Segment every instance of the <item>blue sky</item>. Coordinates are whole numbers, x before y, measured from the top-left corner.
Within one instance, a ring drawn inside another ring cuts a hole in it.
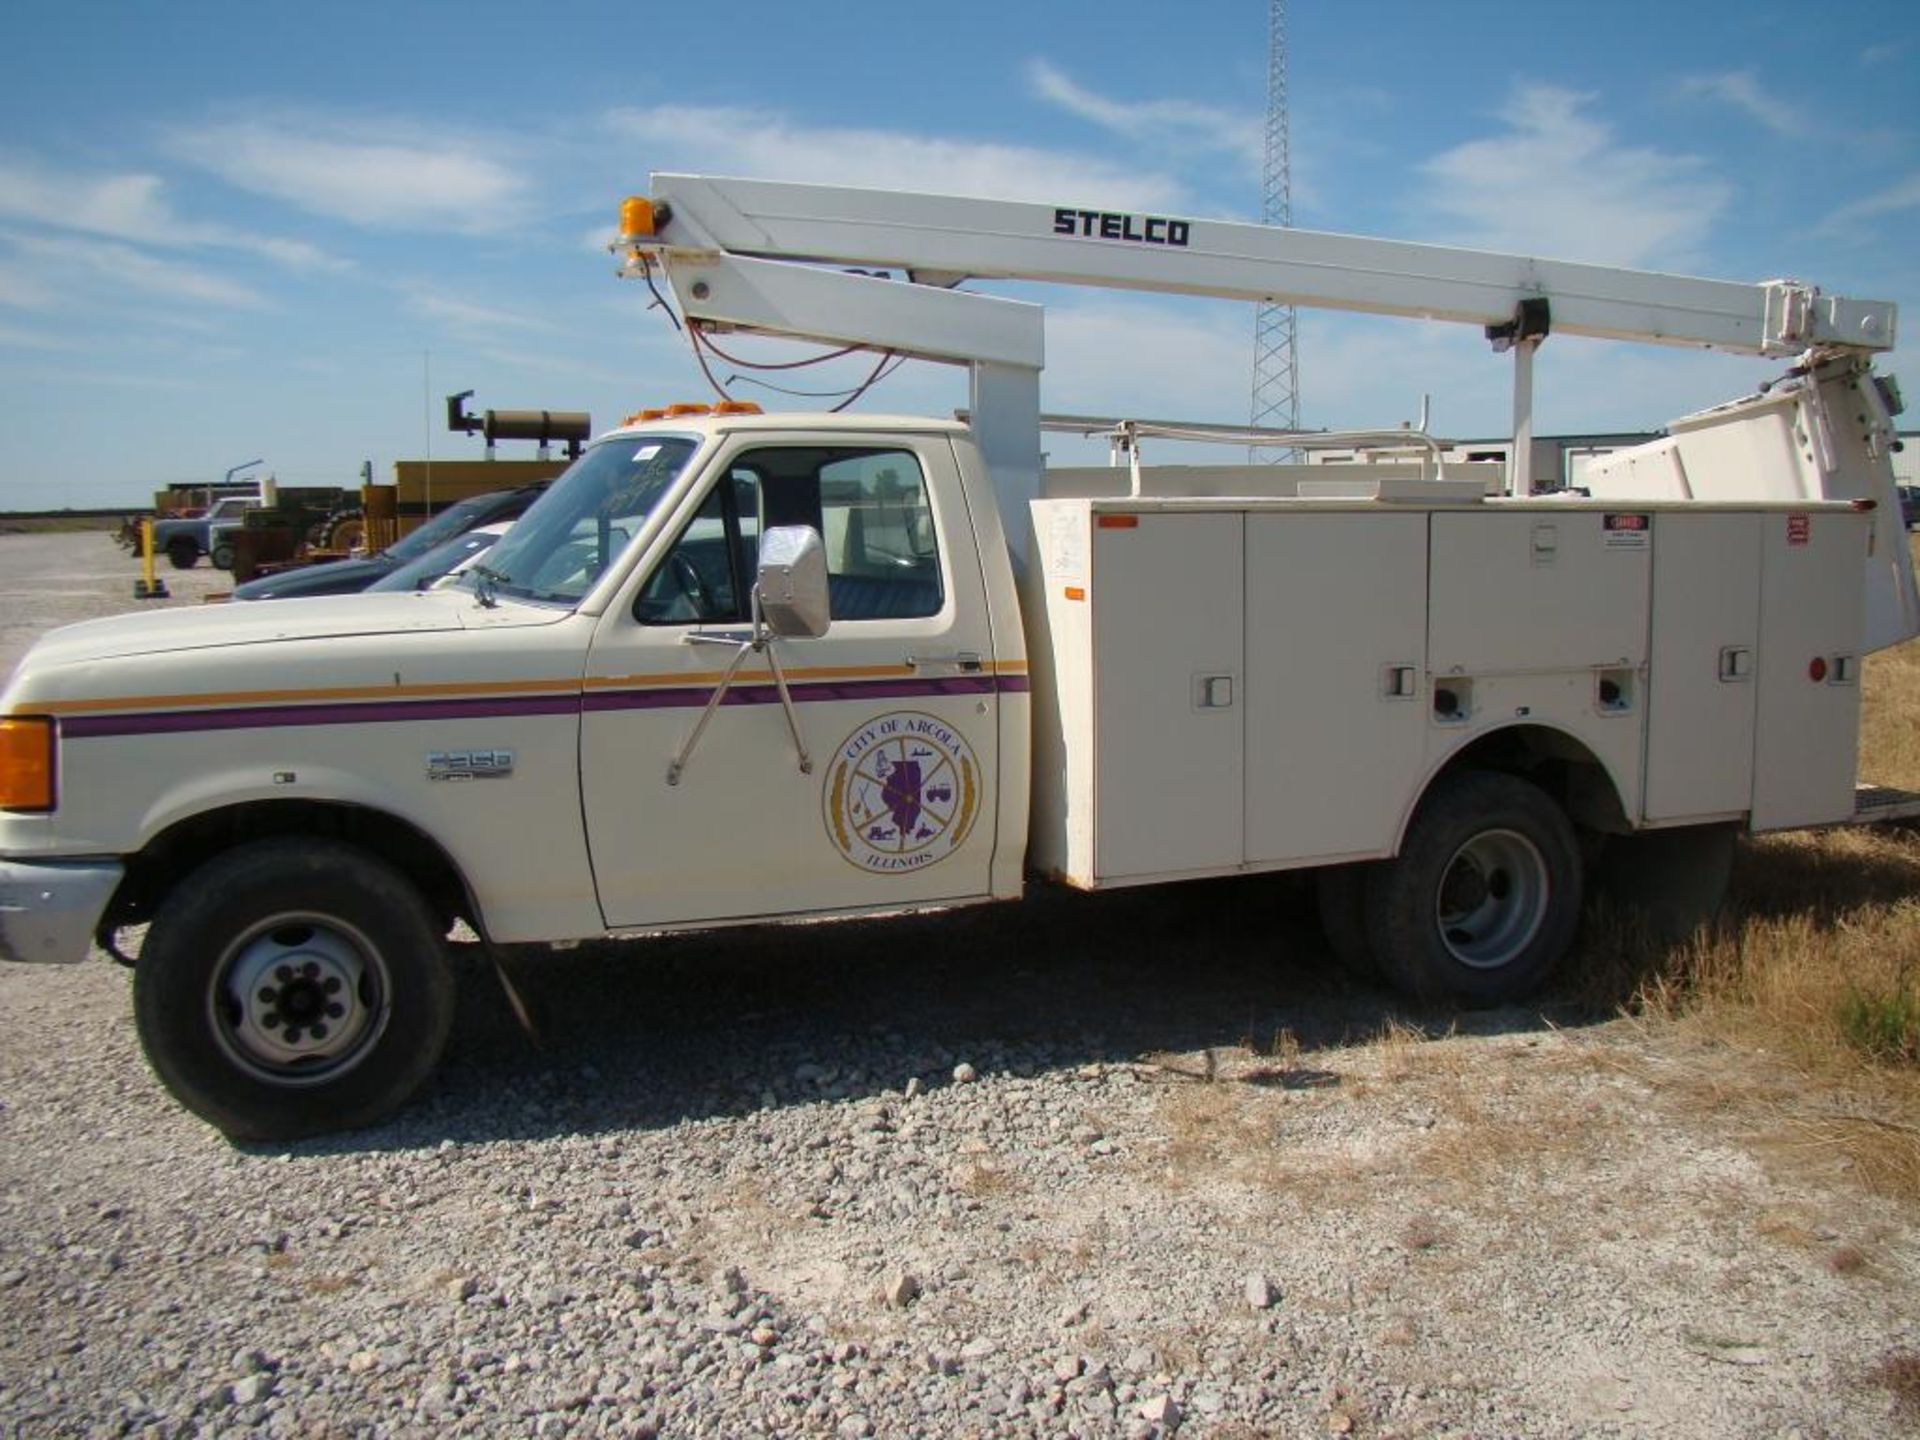
[[[640,405],[708,397],[684,346],[602,252],[619,201],[659,168],[937,190],[1202,216],[1257,218],[1267,51],[1263,3],[1082,4],[620,6],[579,4],[49,3],[13,0],[0,61],[0,508],[137,503],[161,483],[208,479],[257,456],[287,484],[351,484],[362,460],[479,455],[480,442],[444,432],[440,397],[474,388],[477,406],[589,409],[601,425]],[[1920,5],[1900,3],[1416,3],[1292,0],[1290,34],[1295,222],[1303,227],[1470,245],[1754,281],[1787,274],[1841,293],[1901,302],[1910,352],[1920,337]],[[1240,422],[1247,417],[1253,313],[1241,306],[1079,290],[1049,292],[1047,408]],[[1430,392],[1440,434],[1500,434],[1508,422],[1508,370],[1466,329],[1302,312],[1303,419],[1320,427],[1410,419]],[[1556,338],[1538,361],[1542,430],[1641,428],[1742,391],[1774,368],[1760,362]],[[915,364],[875,391],[865,408],[942,412],[965,400],[954,371]],[[817,382],[853,384],[865,366]]]

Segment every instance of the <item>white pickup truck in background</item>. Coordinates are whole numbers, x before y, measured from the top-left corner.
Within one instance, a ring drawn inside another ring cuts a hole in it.
[[[175,569],[190,569],[203,556],[213,556],[216,568],[229,568],[231,563],[231,532],[241,527],[247,510],[261,506],[265,502],[261,495],[222,497],[200,515],[156,520],[152,529],[152,547],[155,554],[165,554]]]
[[[973,421],[760,412],[735,402],[641,417],[601,437],[454,589],[153,613],[73,626],[44,638],[0,695],[0,957],[72,962],[125,925],[151,922],[133,974],[136,1022],[155,1071],[183,1102],[234,1137],[281,1138],[372,1122],[406,1100],[437,1064],[454,1010],[444,937],[463,919],[491,946],[912,910],[1018,897],[1031,875],[1088,888],[1314,868],[1334,947],[1420,994],[1490,1004],[1532,992],[1571,947],[1591,855],[1654,834],[1687,863],[1723,868],[1733,834],[1854,819],[1860,657],[1920,628],[1889,464],[1891,389],[1818,324],[1872,320],[1873,349],[1891,341],[1891,309],[1836,301],[1818,323],[1756,286],[1752,349],[1808,348],[1795,374],[1766,395],[1677,423],[1670,438],[1612,457],[1590,496],[1490,495],[1486,478],[1315,466],[1141,467],[1142,426],[1115,426],[1130,465],[1039,473],[1037,428],[1015,447],[1011,420],[1026,410],[1017,353],[953,307],[978,297],[938,286],[931,305],[966,322],[921,347],[949,359],[980,346]],[[679,247],[659,213],[628,226],[629,263],[664,268],[693,324],[739,266],[757,278],[786,262],[728,256],[705,229]],[[787,267],[869,287],[878,309],[840,321],[862,344],[892,345],[890,305],[924,286]],[[818,334],[824,312],[802,307],[788,324],[751,327]],[[842,255],[817,229],[791,243],[796,255]],[[1082,266],[1100,238],[1052,234]]]

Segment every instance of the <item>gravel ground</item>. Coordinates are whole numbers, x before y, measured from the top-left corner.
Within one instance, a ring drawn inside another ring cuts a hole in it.
[[[1444,1033],[1449,1017],[1403,1014],[1387,996],[1331,977],[1299,886],[1241,881],[1086,897],[900,923],[808,927],[515,957],[544,1041],[525,1038],[472,947],[460,947],[461,1012],[448,1064],[422,1101],[382,1128],[280,1151],[232,1146],[172,1104],[144,1066],[128,1020],[128,973],[99,956],[76,968],[0,967],[0,1434],[858,1436],[1886,1436],[1913,1422],[1871,1377],[1884,1355],[1920,1350],[1920,1233],[1915,1214],[1772,1141],[1730,1097],[1783,1084],[1767,1060],[1694,1050],[1673,1035],[1510,1010],[1477,1015],[1443,1040],[1379,1034],[1403,1016]],[[46,615],[130,607],[131,564],[104,537],[0,538],[5,664]],[[183,600],[214,576],[167,574]]]

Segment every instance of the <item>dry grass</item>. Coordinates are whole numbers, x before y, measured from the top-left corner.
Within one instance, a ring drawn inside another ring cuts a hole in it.
[[[1835,1274],[1844,1276],[1858,1274],[1866,1270],[1870,1264],[1864,1252],[1852,1245],[1841,1245],[1828,1253],[1825,1261],[1827,1268]]]
[[[1291,1134],[1287,1129],[1288,1115],[1273,1092],[1232,1083],[1171,1087],[1160,1105],[1160,1125],[1168,1143],[1150,1162],[1154,1182],[1173,1191],[1205,1190],[1223,1182],[1306,1210],[1354,1203],[1380,1193],[1384,1173],[1398,1170],[1407,1157],[1403,1153],[1360,1151],[1339,1141]]]
[[[1424,1252],[1439,1246],[1446,1237],[1446,1230],[1437,1217],[1431,1214],[1423,1213],[1412,1217],[1402,1231],[1401,1242],[1403,1248],[1413,1252]]]
[[[1306,1105],[1285,1089],[1233,1083],[1230,1070],[1213,1083],[1169,1084],[1158,1111],[1167,1146],[1150,1161],[1156,1183],[1178,1190],[1228,1184],[1306,1209],[1381,1203],[1405,1250],[1432,1258],[1449,1251],[1453,1227],[1442,1217],[1507,1215],[1549,1177],[1581,1176],[1603,1160],[1620,1129],[1620,1116],[1576,1082],[1577,1057],[1555,1069],[1574,1084],[1538,1084],[1544,1060],[1531,1061],[1527,1074],[1514,1074],[1470,1040],[1430,1039],[1420,1030],[1392,1021],[1374,1043],[1345,1051],[1337,1084],[1315,1088],[1327,1099]],[[1345,1122],[1339,1114],[1350,1107],[1372,1118]],[[1162,1068],[1183,1079],[1198,1078],[1169,1063]]]
[[[1659,946],[1615,917],[1600,916],[1589,926],[1578,968],[1590,989],[1585,999],[1619,999],[1630,1012],[1750,1056],[1767,1056],[1784,1068],[1786,1083],[1768,1088],[1774,1142],[1803,1160],[1854,1176],[1873,1192],[1920,1201],[1920,832],[1888,827],[1772,836],[1743,846],[1726,911],[1717,926],[1676,947]],[[1920,641],[1869,658],[1864,671],[1861,775],[1873,782],[1920,790]],[[1751,1090],[1706,1087],[1696,1098],[1731,1111],[1756,1108]]]
[[[1893,1396],[1896,1413],[1906,1420],[1920,1421],[1920,1351],[1893,1351],[1885,1355],[1867,1376],[1871,1383],[1890,1392]]]
[[[1914,893],[1920,895],[1920,845],[1911,839],[1837,833],[1757,842],[1723,922],[1683,945],[1660,951],[1629,940],[1620,973],[1640,972],[1624,1009],[1662,1028],[1757,1063],[1745,1066],[1710,1063],[1661,1076],[1661,1093],[1698,1111],[1761,1124],[1763,1145],[1806,1166],[1857,1179],[1870,1192],[1920,1202],[1920,905],[1905,897],[1892,903],[1871,892],[1883,882],[1891,850]],[[1620,935],[1602,935],[1588,945],[1622,945]]]
[[[971,1161],[956,1167],[951,1177],[953,1188],[960,1194],[977,1199],[982,1199],[1009,1194],[1018,1188],[1015,1179],[1005,1171],[983,1161]]]
[[[1713,1116],[1757,1150],[1834,1180],[1908,1203],[1920,1202],[1920,830],[1881,827],[1771,836],[1742,845],[1722,920],[1681,945],[1664,944],[1619,915],[1594,914],[1570,972],[1582,977],[1573,999],[1604,1014],[1620,1010],[1684,1044],[1637,1056],[1605,1042],[1565,1047],[1572,1062],[1616,1068],[1685,1111]],[[1475,1048],[1390,1019],[1370,1046],[1344,1052],[1339,1075],[1322,1077],[1347,1103],[1395,1105],[1416,1099],[1436,1117],[1432,1130],[1387,1154],[1315,1144],[1261,1086],[1312,1074],[1293,1035],[1281,1030],[1269,1045],[1150,1058],[1174,1084],[1162,1105],[1168,1135],[1164,1181],[1179,1188],[1212,1179],[1248,1185],[1310,1204],[1396,1184],[1463,1182],[1453,1193],[1470,1195],[1472,1177],[1513,1172],[1545,1158],[1576,1159],[1622,1123],[1603,1106],[1554,1092],[1551,1118],[1488,1088]],[[1862,778],[1920,791],[1920,640],[1868,659],[1863,676]],[[1827,1259],[1834,1274],[1872,1268],[1863,1251],[1842,1244]],[[1429,1250],[1410,1229],[1408,1249]]]
[[[1920,788],[1920,718],[1915,717],[1914,700],[1920,696],[1920,642],[1911,642],[1868,658],[1862,676],[1861,779],[1906,788]]]

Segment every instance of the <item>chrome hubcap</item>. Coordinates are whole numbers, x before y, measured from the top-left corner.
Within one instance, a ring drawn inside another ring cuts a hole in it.
[[[1435,902],[1440,937],[1455,960],[1475,969],[1492,969],[1509,963],[1519,956],[1539,931],[1547,911],[1549,884],[1546,865],[1539,851],[1526,836],[1511,830],[1491,830],[1475,836],[1457,850],[1443,873]]]

